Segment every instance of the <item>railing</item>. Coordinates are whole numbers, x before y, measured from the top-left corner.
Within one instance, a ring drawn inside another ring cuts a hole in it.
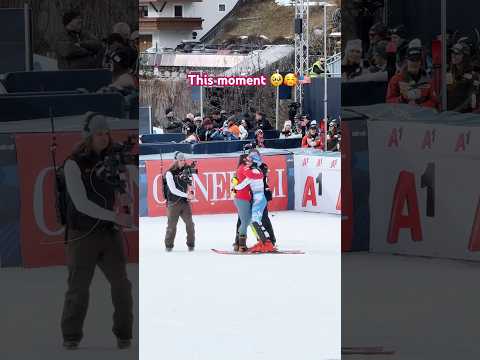
[[[338,77],[341,76],[341,63],[342,57],[341,59],[342,54],[341,53],[337,53],[330,57],[327,57],[326,66],[327,64],[327,69],[330,74],[330,76],[334,77]]]

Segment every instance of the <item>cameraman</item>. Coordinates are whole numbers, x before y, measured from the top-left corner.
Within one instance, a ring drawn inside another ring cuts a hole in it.
[[[131,346],[133,318],[133,304],[130,281],[128,280],[126,268],[127,260],[124,250],[123,237],[120,227],[130,227],[133,221],[131,215],[115,212],[117,191],[102,176],[97,175],[99,167],[103,165],[113,146],[107,121],[103,115],[96,113],[87,113],[83,133],[84,140],[79,144],[65,162],[64,167],[66,207],[65,212],[66,223],[65,232],[68,273],[68,289],[66,293],[61,323],[61,327],[64,341],[63,346],[69,350],[76,350],[83,336],[83,325],[89,302],[89,289],[97,264],[111,285],[111,296],[115,311],[113,317],[113,332],[117,338],[118,349],[125,349]],[[130,169],[135,175],[135,169]],[[133,179],[138,181],[134,175]]]
[[[178,220],[180,216],[186,225],[187,239],[187,246],[189,251],[193,251],[195,246],[195,235],[190,202],[193,198],[193,193],[191,190],[191,174],[186,174],[187,165],[186,164],[186,156],[182,153],[176,152],[174,156],[174,162],[165,175],[166,187],[164,182],[165,198],[167,202],[167,213],[168,221],[165,239],[166,250],[171,251],[174,246],[174,242]]]

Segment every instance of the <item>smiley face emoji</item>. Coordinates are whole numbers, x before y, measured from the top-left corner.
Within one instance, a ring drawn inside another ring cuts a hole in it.
[[[295,74],[291,73],[290,73],[286,75],[284,79],[284,84],[291,87],[295,86],[297,83],[297,78]]]
[[[271,77],[271,82],[272,86],[277,87],[281,85],[282,85],[283,81],[283,77],[282,75],[278,73],[274,73]]]

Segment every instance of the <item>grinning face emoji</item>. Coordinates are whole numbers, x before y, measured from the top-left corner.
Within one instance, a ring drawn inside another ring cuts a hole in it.
[[[295,74],[291,73],[290,73],[286,75],[284,79],[284,84],[291,87],[295,86],[297,83],[297,78]]]
[[[278,73],[274,73],[271,77],[271,82],[272,86],[277,87],[283,84],[283,79],[282,75]]]

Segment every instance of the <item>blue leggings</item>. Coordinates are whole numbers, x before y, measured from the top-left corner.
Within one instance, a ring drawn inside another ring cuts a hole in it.
[[[240,226],[238,230],[239,235],[243,236],[247,235],[247,230],[249,225],[251,221],[251,205],[249,201],[247,201],[239,199],[235,199],[234,202],[237,208],[239,219],[240,217]]]
[[[258,223],[260,226],[262,223],[262,218],[264,210],[267,204],[267,201],[265,196],[263,192],[258,192],[253,194],[253,202],[251,210],[252,216],[250,217],[252,217],[251,221],[254,222]]]

